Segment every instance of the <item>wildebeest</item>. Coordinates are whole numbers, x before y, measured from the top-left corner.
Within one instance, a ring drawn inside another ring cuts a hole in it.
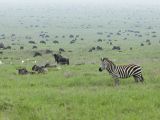
[[[45,66],[41,66],[35,65],[32,67],[32,71],[34,71],[40,73],[44,73],[48,71],[46,67]]]
[[[73,35],[69,35],[70,38],[73,38],[75,36]]]
[[[112,50],[121,50],[120,46],[113,46]]]
[[[150,42],[149,38],[148,40],[147,38],[146,42]]]
[[[154,35],[151,37],[155,37],[154,38],[158,36]]]
[[[72,52],[72,50],[68,50],[68,52]]]
[[[76,40],[71,40],[70,43],[71,44],[75,43]]]
[[[22,46],[20,46],[20,50],[23,50],[25,48]]]
[[[60,41],[54,40],[53,43],[58,44],[59,42]]]
[[[43,41],[39,41],[41,42],[39,43],[46,44],[46,42],[42,40]]]
[[[49,38],[50,36],[49,35],[45,35],[45,38]]]
[[[102,42],[102,39],[98,39],[97,42]]]
[[[18,70],[18,74],[23,75],[29,74],[29,73],[26,68],[19,68],[21,69],[16,69]]]
[[[32,44],[36,44],[35,41],[29,41],[28,43]]]
[[[103,48],[99,46],[97,46],[96,49],[99,50],[103,50]]]
[[[144,46],[144,44],[142,42],[140,46]]]
[[[62,65],[66,64],[69,65],[69,59],[61,56],[62,55],[57,54],[53,54],[54,57],[56,62],[58,63],[56,64],[62,64]]]
[[[42,54],[38,52],[35,52],[33,57],[42,56]]]
[[[94,47],[90,48],[88,52],[92,52],[94,50],[98,50],[96,51],[103,50],[103,48],[99,46]]]
[[[90,48],[88,52],[91,52],[97,48],[93,47],[91,48]]]
[[[46,54],[49,54],[53,52],[52,50],[47,49],[46,52]]]
[[[64,52],[66,51],[62,48],[59,48],[59,52]]]
[[[37,46],[33,46],[32,49],[37,49]]]
[[[3,43],[0,43],[0,48],[5,48],[5,47]]]
[[[88,52],[92,52],[92,48],[91,50],[90,48]]]

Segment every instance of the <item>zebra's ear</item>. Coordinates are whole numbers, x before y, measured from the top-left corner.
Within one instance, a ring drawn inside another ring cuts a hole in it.
[[[102,56],[101,60],[102,62],[104,58]]]

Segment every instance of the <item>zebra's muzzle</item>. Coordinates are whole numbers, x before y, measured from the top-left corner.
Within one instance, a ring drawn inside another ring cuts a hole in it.
[[[102,72],[101,66],[99,69],[100,72]]]

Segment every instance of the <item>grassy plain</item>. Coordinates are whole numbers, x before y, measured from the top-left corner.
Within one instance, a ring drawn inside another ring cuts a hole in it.
[[[0,40],[2,42],[6,45],[17,44],[12,46],[12,50],[1,50],[3,53],[0,60],[5,64],[0,64],[0,119],[3,120],[160,120],[160,114],[160,48],[159,37],[160,27],[157,23],[160,18],[158,8],[138,8],[134,9],[124,8],[110,9],[81,7],[81,9],[71,6],[74,8],[56,8],[52,6],[45,8],[35,8],[31,7],[21,8],[1,8],[1,16],[0,33],[5,34],[6,38]],[[105,71],[101,73],[98,70],[100,62],[100,57],[108,57],[119,65],[132,63],[139,64],[143,67],[144,84],[134,82],[133,78],[121,79],[119,87],[114,87],[112,77]],[[18,75],[16,69],[20,67],[26,67],[29,71],[36,60],[38,64],[45,64],[46,62],[55,63],[52,56],[43,52],[47,49],[53,50],[56,54],[59,48],[63,48],[67,51],[72,49],[72,52],[65,52],[61,54],[70,58],[70,65],[60,66],[62,69],[50,68],[46,74],[24,75]],[[45,46],[38,42],[42,40],[39,36],[40,31],[46,31],[50,36],[49,41],[47,41]],[[36,41],[38,48],[39,49],[33,50],[32,47],[25,38],[25,36],[31,36],[33,41]],[[73,44],[68,43],[73,39],[67,37],[71,34],[76,35],[80,35],[84,40],[79,39]],[[90,48],[99,45],[104,49],[100,51],[87,52]],[[129,29],[139,31],[142,37],[135,36],[135,33],[127,33]],[[33,57],[34,51],[40,51],[43,53],[42,57]],[[121,51],[113,51],[112,48],[115,44],[121,46]],[[12,33],[16,34],[16,38],[13,42],[10,37]],[[147,45],[146,39],[150,39],[152,45]],[[52,40],[58,40],[60,44],[53,44]],[[116,33],[121,29],[121,36],[117,36]],[[34,28],[30,25],[38,25],[40,26],[38,28]],[[19,50],[19,46],[24,46],[24,50]],[[106,36],[112,32],[113,34],[109,38]],[[109,45],[109,40],[111,40],[114,45]],[[101,42],[96,42],[100,38],[104,40]],[[78,63],[86,63],[83,65],[74,65]],[[97,35],[97,32],[102,32],[102,35]],[[153,33],[157,35],[157,37],[152,37]],[[64,38],[60,37],[63,35],[67,36]],[[152,29],[147,29],[150,25]],[[139,45],[144,42],[144,46]],[[134,50],[129,50],[131,46]],[[20,62],[24,60],[24,65]],[[92,9],[96,9],[94,13]],[[13,17],[13,21],[9,19]],[[123,40],[126,36],[127,40]],[[54,36],[60,36],[57,38]],[[151,32],[156,31],[156,33]]]

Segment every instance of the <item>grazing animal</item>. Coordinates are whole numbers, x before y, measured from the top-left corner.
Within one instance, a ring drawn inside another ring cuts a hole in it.
[[[35,52],[33,57],[41,56],[43,55],[39,52]]]
[[[46,67],[45,69],[45,66],[39,66],[35,65],[32,67],[32,71],[34,71],[40,73],[44,73],[48,71]]]
[[[37,46],[33,46],[32,49],[37,49]]]
[[[96,49],[99,50],[103,50],[103,48],[99,46],[97,46]]]
[[[60,42],[56,40],[54,41],[53,42],[53,43],[58,44]]]
[[[20,50],[23,50],[25,48],[22,46],[20,46]]]
[[[59,52],[64,52],[66,51],[62,48],[59,48]]]
[[[112,50],[121,50],[120,46],[113,46]]]
[[[133,76],[135,80],[135,82],[141,81],[143,84],[144,79],[143,79],[141,66],[133,64],[125,65],[121,66],[117,66],[111,61],[107,58],[101,58],[101,67],[99,69],[100,72],[104,70],[105,69],[106,69],[115,81],[115,85],[119,85],[119,78],[127,78]]]
[[[20,69],[16,69],[18,70],[18,74],[23,75],[29,74],[29,73],[26,68],[22,68]]]
[[[54,58],[55,58],[55,62],[59,63],[58,62],[60,57],[61,58],[63,57],[59,54],[53,54]]]
[[[46,52],[46,54],[49,54],[53,52],[52,50],[47,49]]]
[[[62,65],[66,64],[69,65],[69,59],[67,58],[65,58],[58,54],[54,54],[53,57],[54,55],[55,60],[57,63],[58,64],[62,64]]]
[[[0,43],[0,49],[3,48],[1,49],[5,48],[5,47],[3,43]]]

